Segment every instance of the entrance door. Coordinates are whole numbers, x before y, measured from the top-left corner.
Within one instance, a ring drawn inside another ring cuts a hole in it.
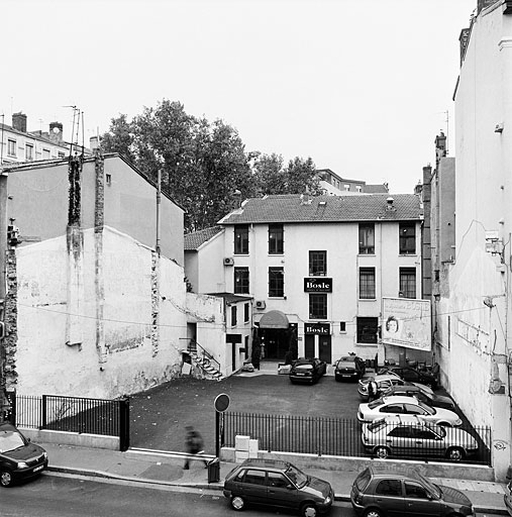
[[[315,335],[310,334],[306,334],[305,337],[305,346],[304,355],[305,357],[314,358],[315,356]]]
[[[319,338],[319,358],[324,361],[328,364],[332,364],[332,352],[331,339],[331,335],[322,336],[322,334]]]

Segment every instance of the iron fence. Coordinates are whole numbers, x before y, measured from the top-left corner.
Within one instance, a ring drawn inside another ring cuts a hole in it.
[[[120,450],[126,450],[129,446],[129,400],[126,398],[114,400],[48,395],[39,396],[15,395],[16,402],[13,414],[13,418],[17,426],[32,428],[112,436],[118,436],[120,440]]]
[[[375,446],[365,447],[362,440],[361,424],[355,419],[343,419],[319,417],[232,412],[225,412],[223,416],[221,440],[223,446],[235,447],[235,435],[249,436],[259,440],[259,449],[267,451],[301,453],[353,457],[398,457],[402,459],[410,459],[454,461],[491,465],[491,427],[466,427],[462,429],[468,433],[460,439],[459,449],[469,449],[469,440],[475,439],[477,448],[474,452],[457,457],[447,453],[447,449],[443,449],[440,441],[414,439],[408,440],[404,437],[398,437],[396,445],[385,454]]]

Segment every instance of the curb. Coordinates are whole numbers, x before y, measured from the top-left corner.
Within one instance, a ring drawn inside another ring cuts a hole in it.
[[[154,480],[144,478],[130,477],[117,475],[95,470],[79,469],[75,469],[67,467],[53,466],[48,466],[46,471],[51,472],[67,474],[72,474],[78,476],[94,478],[116,480],[128,482],[134,482],[159,486],[172,487],[179,487],[203,490],[207,489],[215,491],[222,491],[223,485],[218,483],[189,483]],[[488,513],[509,516],[508,511],[501,507],[487,507],[474,505],[475,512],[482,513]],[[336,501],[350,503],[350,495],[344,494],[335,494],[334,499]]]

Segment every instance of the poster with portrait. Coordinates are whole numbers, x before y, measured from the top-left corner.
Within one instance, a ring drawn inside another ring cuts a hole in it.
[[[383,298],[382,315],[383,315],[382,328],[382,343],[390,345],[395,345],[418,350],[427,351],[431,351],[431,305],[429,300],[423,300],[399,298]]]

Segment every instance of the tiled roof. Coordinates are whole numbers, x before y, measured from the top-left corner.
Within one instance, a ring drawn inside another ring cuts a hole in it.
[[[327,195],[314,197],[295,195],[276,195],[249,199],[238,209],[224,217],[218,224],[267,223],[286,223],[373,221],[421,220],[422,216],[422,209],[419,197],[413,194],[398,194],[392,195],[387,194],[363,194],[351,196],[331,196]],[[387,202],[392,198],[392,204]]]
[[[364,192],[367,193],[385,193],[387,194],[389,192],[385,184],[368,184],[364,186]]]
[[[213,226],[215,227],[211,227],[184,235],[184,247],[185,251],[194,251],[198,249],[203,243],[209,240],[222,230],[222,227],[218,226]]]

